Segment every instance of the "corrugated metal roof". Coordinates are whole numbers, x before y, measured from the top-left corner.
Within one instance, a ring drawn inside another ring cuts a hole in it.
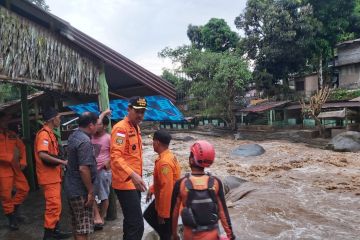
[[[342,47],[348,45],[355,44],[353,43],[358,43],[360,42],[360,38],[358,39],[350,40],[342,42],[337,44],[336,47]]]
[[[360,97],[358,97],[356,98],[352,99],[349,101],[360,102]]]
[[[261,112],[265,111],[278,107],[282,106],[290,102],[288,101],[279,101],[277,102],[268,102],[259,104],[252,106],[250,106],[244,109],[240,110],[240,112]]]
[[[345,110],[345,109],[337,111],[321,112],[318,116],[318,118],[324,118],[322,119],[329,118],[345,118],[346,115]]]
[[[176,91],[173,85],[125,57],[119,53],[101,43],[75,28],[70,25],[69,23],[54,15],[41,9],[28,1],[22,0],[11,0],[13,1],[0,0],[1,5],[10,7],[11,10],[27,18],[32,21],[45,27],[55,32],[86,52],[89,53],[122,73],[124,73],[130,77],[126,80],[132,79],[136,81],[131,86],[133,87],[141,84],[152,90],[156,93],[164,96],[174,101],[176,96]],[[115,91],[118,89],[109,89]]]
[[[326,103],[321,107],[325,109],[328,108],[337,108],[354,107],[360,107],[360,102],[352,101],[354,102],[348,101],[350,102],[338,102]],[[295,104],[297,105],[292,105],[285,108],[285,109],[290,110],[301,109],[301,105],[299,104]]]

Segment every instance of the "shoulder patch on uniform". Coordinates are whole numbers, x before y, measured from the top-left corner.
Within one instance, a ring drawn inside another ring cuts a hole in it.
[[[161,172],[163,175],[167,175],[169,172],[169,167],[168,166],[164,166],[161,168]]]
[[[120,131],[120,130],[116,132],[116,136],[119,137],[125,138],[126,134],[126,132],[124,131]]]
[[[116,140],[116,144],[120,145],[123,144],[124,140],[124,137],[117,137]]]
[[[43,140],[43,145],[48,146],[49,142],[47,140]]]

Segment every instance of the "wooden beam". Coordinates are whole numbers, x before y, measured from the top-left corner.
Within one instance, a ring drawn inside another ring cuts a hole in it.
[[[109,92],[109,96],[110,95],[121,98],[122,99],[128,99],[128,98],[118,94],[117,93]]]
[[[23,84],[30,85],[28,84],[32,84],[35,86],[48,88],[51,87],[55,87],[57,89],[62,89],[62,85],[58,83],[48,82],[46,82],[38,80],[25,78],[13,77],[9,77],[5,75],[0,75],[0,81],[11,83]]]

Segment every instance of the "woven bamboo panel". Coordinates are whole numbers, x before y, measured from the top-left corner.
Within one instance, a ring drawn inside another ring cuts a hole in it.
[[[0,81],[26,84],[64,92],[75,92],[89,94],[98,94],[99,67],[96,62],[82,54],[63,40],[60,36],[13,13],[0,6]]]

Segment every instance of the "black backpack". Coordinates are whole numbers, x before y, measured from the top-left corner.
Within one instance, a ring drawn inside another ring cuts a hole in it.
[[[192,183],[190,179],[190,174],[186,174],[185,179],[185,186],[188,192],[188,196],[187,198],[186,205],[183,209],[181,213],[182,220],[184,225],[192,228],[194,232],[201,231],[206,231],[214,229],[218,227],[218,222],[219,218],[218,213],[218,208],[215,191],[214,184],[215,178],[209,174],[208,188],[203,190],[195,190]]]

